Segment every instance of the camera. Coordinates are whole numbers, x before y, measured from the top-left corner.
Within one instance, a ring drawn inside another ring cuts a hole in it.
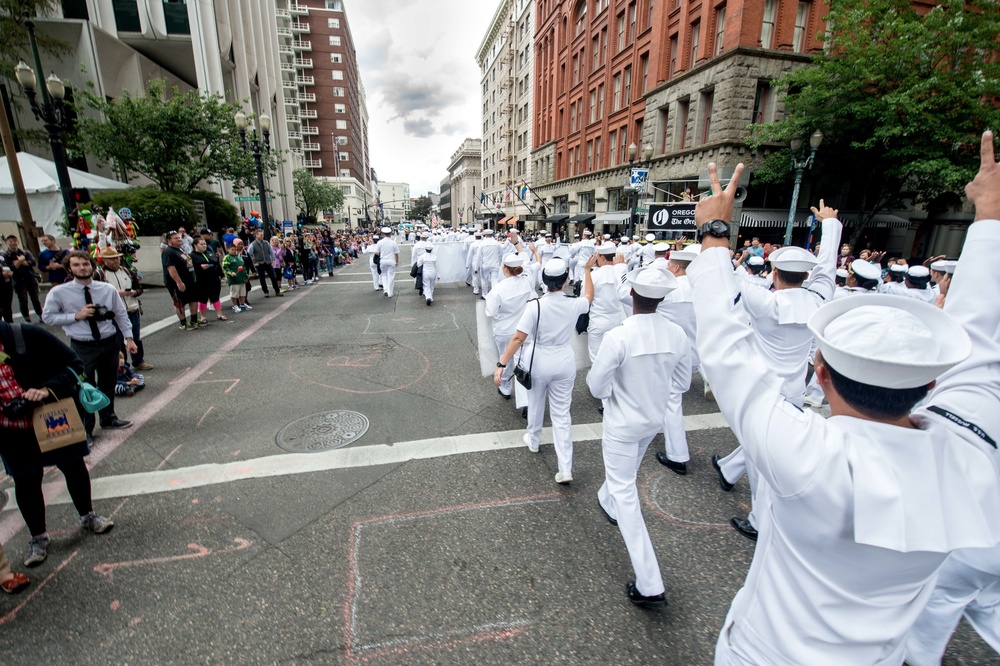
[[[94,313],[92,318],[99,321],[112,321],[115,317],[114,312],[105,306],[98,304],[94,304]]]
[[[3,415],[9,419],[17,419],[29,417],[33,414],[36,403],[29,401],[23,397],[16,397],[3,405],[2,410]]]

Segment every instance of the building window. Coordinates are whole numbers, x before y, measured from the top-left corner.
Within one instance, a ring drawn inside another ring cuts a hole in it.
[[[623,51],[625,46],[625,30],[626,28],[625,13],[620,13],[617,18],[617,28],[618,32],[617,47],[617,52]]]
[[[618,111],[621,107],[621,74],[616,74],[613,79],[613,111]]]
[[[347,120],[341,120],[339,119],[335,121],[335,125],[336,129],[341,130],[346,130],[347,128]]]
[[[341,70],[331,70],[332,78],[334,80],[344,80],[344,72]]]
[[[674,34],[670,39],[669,50],[670,56],[668,72],[668,79],[673,77],[677,72],[677,62],[679,46],[678,35]]]
[[[341,36],[331,35],[329,37],[329,46],[341,46]]]
[[[345,95],[345,89],[341,87],[334,87],[333,90],[333,96],[338,97],[344,97]]]
[[[579,59],[577,55],[572,56],[572,83],[574,86],[579,83],[580,78],[580,74]]]
[[[668,142],[669,132],[669,107],[665,106],[659,109],[656,130],[658,134],[657,141],[657,145],[659,150],[659,154],[665,154],[669,152],[669,146]]]
[[[648,28],[652,27],[653,23],[654,7],[654,0],[649,0],[648,5],[648,15],[646,27]]]
[[[771,121],[772,103],[773,94],[772,93],[770,81],[758,81],[757,86],[753,112],[752,122],[756,124],[763,124]]]
[[[608,190],[608,211],[617,211],[622,210],[623,204],[628,200],[622,196],[622,190],[618,189]]]
[[[714,53],[716,56],[722,53],[723,49],[723,42],[725,26],[726,9],[725,4],[716,10],[715,23],[715,46]]]
[[[593,202],[594,196],[594,192],[578,193],[578,213],[587,213],[595,211]]]
[[[640,60],[641,74],[642,78],[641,83],[641,92],[644,93],[648,90],[648,81],[649,59],[648,53],[641,55]]]
[[[342,4],[341,0],[326,0],[325,5],[326,9],[331,10],[338,11],[342,11]]]
[[[350,156],[349,152],[346,152],[342,151],[338,153],[339,157],[339,161],[344,162],[344,161],[348,161],[350,160]]]
[[[634,41],[636,37],[636,30],[637,8],[636,4],[634,1],[629,7],[629,41],[630,43]]]
[[[335,104],[335,113],[342,114],[342,113],[346,113],[346,106],[343,104]]]
[[[597,120],[596,109],[597,97],[597,93],[596,89],[590,92],[590,107],[589,122],[592,123]]]
[[[809,19],[810,6],[809,2],[799,1],[797,7],[797,12],[795,22],[793,38],[793,51],[803,53],[805,49],[806,31]]]
[[[603,111],[605,107],[605,87],[603,83],[598,86],[598,104],[597,109],[598,119],[601,119],[603,116]]]
[[[577,128],[576,129],[577,113],[577,103],[574,101],[570,106],[570,132],[575,132]]]
[[[632,71],[631,65],[624,70],[624,89],[623,102],[624,106],[629,106],[632,100],[631,93]]]
[[[587,153],[586,168],[588,172],[593,170],[593,151],[594,145],[592,140],[587,143]],[[586,212],[581,210],[580,212]]]
[[[610,134],[609,147],[609,151],[610,159],[609,166],[615,166],[617,163],[616,158],[617,132],[613,130]]]
[[[577,8],[576,17],[576,30],[575,35],[578,36],[584,33],[587,27],[587,22],[586,18],[587,12],[587,5],[590,0],[582,0]]]
[[[344,177],[348,178],[351,177],[351,171],[348,169],[341,169],[340,172],[340,177]]]
[[[628,143],[627,136],[627,127],[622,127],[619,132],[620,143],[620,147],[621,163],[625,165],[628,161],[627,144]]]
[[[699,53],[700,33],[700,21],[691,24],[690,50],[689,57],[689,67],[693,67],[697,61]]]
[[[329,18],[327,22],[329,29],[340,29],[340,18]]]
[[[600,39],[599,35],[595,35],[592,40],[592,66],[595,70],[599,67],[600,61]]]
[[[761,47],[768,49],[773,48],[773,37],[778,0],[765,0],[763,19],[761,34]]]
[[[678,102],[677,125],[675,134],[676,138],[675,143],[677,150],[681,151],[686,148],[686,137],[689,111],[690,107],[690,98],[686,98]]]
[[[602,169],[601,154],[601,150],[602,138],[599,136],[594,139],[595,149],[595,169]]]
[[[353,194],[353,189],[351,185],[342,185],[341,188],[344,194],[349,196]]]
[[[711,119],[714,96],[714,90],[712,90],[701,93],[700,106],[701,114],[702,115],[700,144],[705,144],[709,142],[711,134]]]
[[[336,137],[336,144],[340,146],[346,146],[348,143],[348,138],[343,136],[340,136]]]
[[[343,62],[343,55],[340,53],[330,53],[330,59],[331,63],[339,64]]]

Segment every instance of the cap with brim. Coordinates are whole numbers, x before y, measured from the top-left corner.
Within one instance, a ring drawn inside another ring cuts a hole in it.
[[[836,276],[842,279],[846,279],[849,275],[849,272],[845,269],[837,269],[836,272]],[[762,260],[761,263],[763,263]]]
[[[655,299],[663,298],[678,287],[678,282],[675,276],[667,271],[651,266],[634,270],[628,273],[627,277],[632,289],[640,296]]]
[[[749,258],[748,263],[750,265],[759,266],[763,266],[765,263],[763,257],[758,256],[754,256]],[[680,254],[680,252],[671,254],[674,259],[676,254]]]
[[[934,271],[953,274],[958,262],[955,260],[939,260],[931,263],[930,269]]]
[[[552,258],[545,263],[543,269],[543,274],[550,277],[558,277],[567,273],[568,268],[566,262],[560,258]]]
[[[203,235],[207,234],[211,234],[214,233],[210,230],[206,228],[200,231],[200,234]]]
[[[382,233],[386,234],[391,233],[391,229],[388,227],[385,227],[381,228],[381,233]]]
[[[656,240],[656,236],[654,234],[650,233],[645,236],[645,240],[648,242],[652,242]]]
[[[684,250],[680,251],[672,251],[670,254],[669,259],[675,261],[684,261],[688,262],[692,261],[698,257],[698,253],[687,251],[689,250]]]
[[[100,254],[101,258],[104,259],[118,258],[122,256],[115,248],[110,246],[107,246],[101,249]]]
[[[509,267],[522,267],[525,262],[525,258],[521,254],[517,253],[510,253],[505,255],[503,259],[503,264]]]
[[[881,281],[881,267],[863,260],[856,260],[851,263],[851,270],[855,273],[857,277],[867,280]]]
[[[484,235],[493,235],[494,233],[495,232],[491,229],[485,229],[483,232]]]
[[[808,272],[814,268],[819,262],[814,255],[808,251],[802,248],[794,246],[787,246],[774,251],[769,256],[769,260],[774,267],[781,270],[791,272]]]
[[[907,273],[907,266],[898,264],[894,264],[889,267],[889,270],[893,273],[901,275]]]
[[[907,271],[907,275],[912,278],[925,278],[929,277],[930,273],[928,268],[924,266],[920,265],[910,266]]]
[[[657,253],[664,253],[670,251],[671,247],[669,243],[664,242],[655,242],[653,245],[654,251]]]
[[[481,238],[482,236],[481,232],[480,231],[476,231],[474,234],[474,237],[477,238]]]
[[[590,230],[585,230],[584,229],[583,234],[588,236],[593,234],[592,233]]]
[[[617,247],[610,243],[606,243],[596,248],[596,253],[601,255],[608,256],[613,256],[617,251]]]
[[[877,305],[858,306],[856,298],[837,299],[819,308],[809,319],[808,326],[815,336],[824,360],[838,373],[857,382],[889,389],[904,389],[925,386],[971,355],[971,341],[964,328],[942,310],[925,302],[903,296],[879,295]]]

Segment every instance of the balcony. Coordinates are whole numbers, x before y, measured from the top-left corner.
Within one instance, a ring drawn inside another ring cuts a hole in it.
[[[315,85],[315,78],[312,76],[297,76],[295,80],[298,85],[311,86]]]
[[[287,136],[289,140],[302,140],[302,133],[297,130],[287,130]]]
[[[295,98],[295,95],[291,93],[287,93],[284,97],[284,105],[289,106],[297,107],[299,103]]]
[[[291,27],[292,32],[302,34],[307,34],[311,32],[309,24],[304,22],[296,21],[298,22],[292,22]]]
[[[303,135],[311,136],[315,136],[319,135],[319,128],[314,126],[308,125],[303,126],[301,131]]]
[[[317,98],[315,93],[311,93],[299,92],[297,95],[298,102],[303,102],[312,103],[316,102]]]
[[[316,110],[311,110],[307,109],[305,110],[301,110],[300,115],[302,118],[309,119],[318,119],[318,114]]]
[[[286,123],[289,125],[301,125],[301,117],[298,115],[293,113],[286,115]]]
[[[291,63],[285,62],[280,63],[280,70],[283,72],[288,72],[294,74],[296,70],[295,66]]]
[[[309,16],[309,7],[305,5],[297,4],[299,3],[289,3],[289,11],[291,15],[296,16]]]
[[[322,159],[303,159],[303,167],[311,169],[318,169],[322,168]]]
[[[290,55],[294,54],[293,48],[289,45],[279,44],[278,49],[279,53],[284,54]]]
[[[286,9],[279,8],[275,10],[275,14],[277,18],[286,19],[290,19],[292,14]]]
[[[276,29],[277,34],[279,37],[290,38],[292,37],[292,32],[290,28],[286,27],[278,26]]]
[[[300,51],[312,51],[311,41],[307,40],[295,40],[292,44],[293,49]]]
[[[297,85],[294,80],[286,79],[282,79],[282,87],[290,90],[297,91]]]
[[[296,58],[294,62],[294,66],[301,68],[313,68],[313,58]]]
[[[321,149],[320,144],[316,143],[303,143],[303,150],[307,152],[319,152]]]

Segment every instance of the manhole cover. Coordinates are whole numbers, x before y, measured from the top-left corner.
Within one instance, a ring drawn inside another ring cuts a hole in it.
[[[300,418],[283,427],[277,435],[276,440],[279,447],[291,452],[320,452],[345,446],[359,439],[369,429],[369,420],[363,414],[352,411],[328,411]]]

